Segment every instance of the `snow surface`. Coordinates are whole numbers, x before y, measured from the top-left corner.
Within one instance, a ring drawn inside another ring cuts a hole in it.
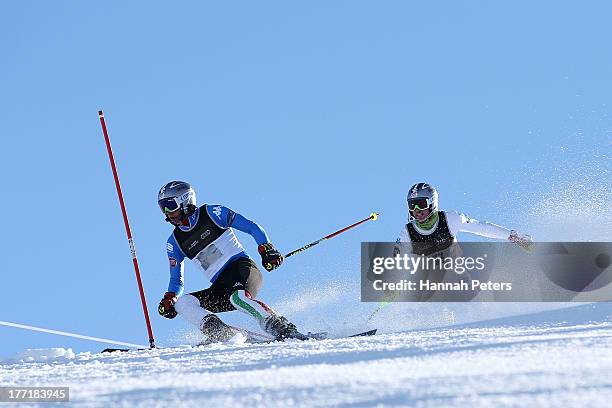
[[[11,359],[7,361],[7,363],[12,362],[47,362],[75,359],[75,354],[70,348],[66,349],[62,348],[48,348],[46,349],[27,349],[17,354]]]
[[[189,346],[129,352],[72,354],[68,351],[28,351],[0,365],[0,384],[24,386],[70,386],[70,406],[164,407],[197,406],[207,407],[244,406],[248,407],[327,406],[415,406],[419,407],[468,406],[572,407],[585,406],[608,406],[612,396],[612,303],[598,303],[516,317],[511,317],[444,328],[419,330],[360,338],[252,345],[244,344],[222,345],[194,348]]]

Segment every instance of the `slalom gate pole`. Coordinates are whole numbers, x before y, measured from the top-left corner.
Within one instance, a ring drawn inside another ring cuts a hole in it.
[[[291,252],[284,256],[286,258],[290,257],[298,253],[305,251],[311,247],[316,245],[325,240],[330,239],[340,234],[361,224],[371,220],[377,220],[379,213],[373,212],[366,218],[339,230],[328,235],[318,240],[308,244]]]
[[[148,332],[150,348],[155,348],[155,342],[150,321],[144,292],[141,279],[135,248],[133,240],[122,193],[118,175],[110,142],[103,111],[99,110],[98,113],[105,140],[108,154],[113,174],[124,222],[130,249],[132,256],[133,263],[140,294],[141,301]]]

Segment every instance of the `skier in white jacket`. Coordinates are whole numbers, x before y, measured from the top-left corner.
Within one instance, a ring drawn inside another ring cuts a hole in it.
[[[394,249],[395,254],[404,253],[411,253],[428,256],[446,251],[457,241],[456,237],[459,232],[466,232],[485,237],[502,240],[507,240],[515,243],[527,251],[531,251],[533,247],[533,241],[529,235],[521,235],[514,230],[510,230],[495,224],[476,220],[456,211],[440,211],[438,205],[438,192],[434,187],[426,183],[417,183],[412,186],[408,193],[407,199],[409,218],[409,222],[402,228]]]

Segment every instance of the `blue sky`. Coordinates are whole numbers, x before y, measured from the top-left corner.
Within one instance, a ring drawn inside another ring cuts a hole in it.
[[[564,239],[610,239],[610,164],[612,72],[610,5],[606,2],[411,2],[231,2],[106,2],[90,3],[25,1],[6,4],[0,17],[0,135],[2,142],[0,169],[4,175],[5,205],[1,243],[5,251],[0,319],[133,342],[147,342],[130,255],[97,115],[98,109],[104,109],[123,186],[155,332],[161,344],[176,340],[181,322],[161,319],[154,310],[168,283],[165,241],[170,231],[156,205],[157,190],[169,180],[182,179],[194,184],[200,203],[221,203],[262,224],[281,251],[287,252],[377,210],[381,218],[291,259],[279,270],[267,275],[262,298],[273,304],[320,282],[357,282],[360,241],[393,241],[406,218],[405,195],[411,183],[429,181],[440,189],[442,208],[453,208],[551,240],[541,219],[554,211],[581,208],[585,194],[603,214],[586,235],[567,234]],[[3,356],[25,348],[69,346],[76,350],[98,350],[98,344],[0,327]],[[199,290],[207,284],[198,270],[187,265],[186,290]],[[242,236],[251,254],[257,253],[252,239]],[[564,194],[571,185],[578,194]]]

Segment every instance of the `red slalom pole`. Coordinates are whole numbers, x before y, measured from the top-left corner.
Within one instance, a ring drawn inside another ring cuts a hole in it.
[[[155,342],[150,321],[144,292],[143,288],[134,244],[133,240],[122,193],[118,175],[110,142],[103,112],[101,109],[98,113],[105,140],[108,154],[114,178],[121,209],[131,253],[137,281],[140,293],[141,301],[145,318],[149,339],[150,348],[155,348]]]

